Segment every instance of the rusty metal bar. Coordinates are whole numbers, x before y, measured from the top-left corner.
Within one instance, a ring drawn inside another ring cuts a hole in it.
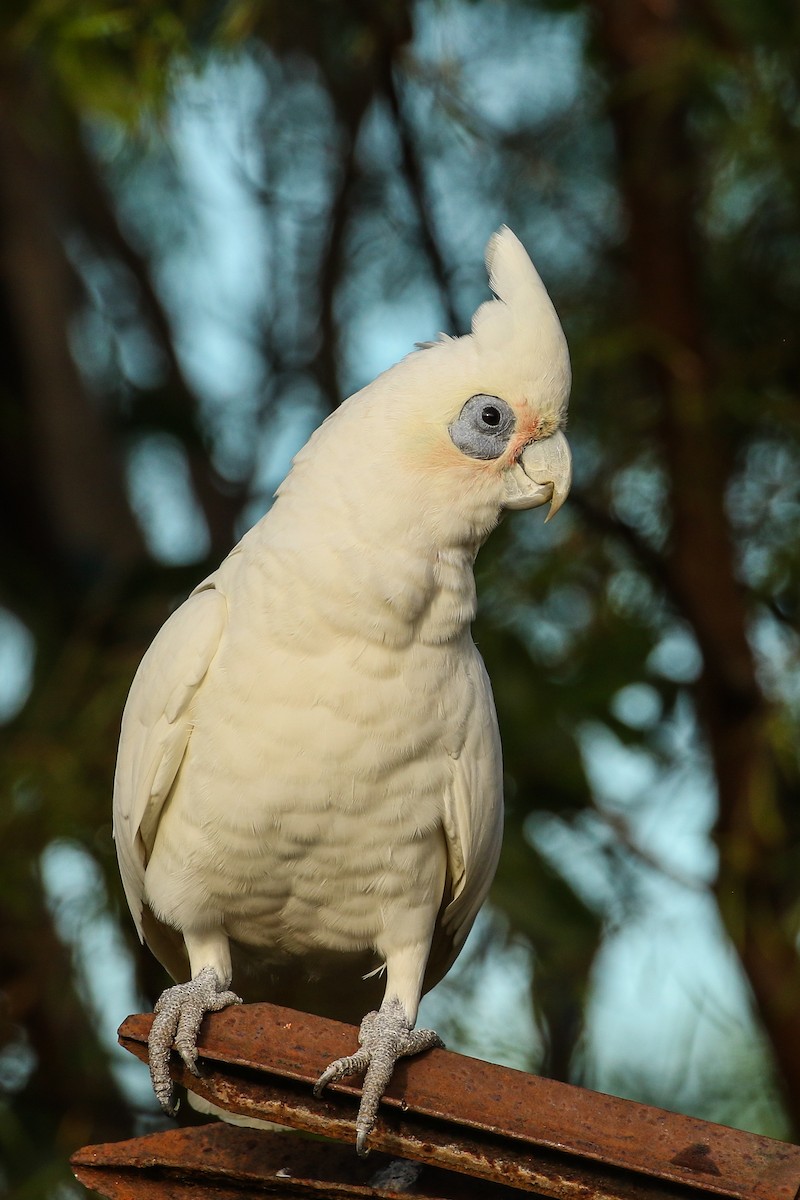
[[[800,1195],[800,1147],[489,1064],[441,1049],[399,1063],[370,1143],[374,1149],[547,1197],[618,1200],[719,1196],[734,1200],[797,1200]],[[222,1108],[246,1117],[269,1120],[350,1143],[354,1142],[357,1088],[337,1084],[317,1101],[310,1087],[330,1060],[353,1051],[357,1033],[352,1027],[265,1004],[230,1008],[206,1018],[199,1041],[204,1074],[197,1080],[173,1057],[173,1078]],[[152,1016],[130,1016],[120,1029],[120,1043],[144,1060]]]
[[[197,1128],[172,1130],[123,1142],[83,1148],[73,1156],[72,1164],[76,1177],[87,1187],[115,1200],[230,1200],[247,1200],[248,1196],[313,1197],[317,1200],[359,1200],[377,1195],[396,1195],[403,1184],[411,1182],[398,1167],[384,1155],[371,1153],[367,1161],[358,1158],[349,1147],[310,1140],[294,1134],[262,1133],[217,1122]],[[412,1183],[414,1200],[512,1200],[519,1192],[429,1167]]]

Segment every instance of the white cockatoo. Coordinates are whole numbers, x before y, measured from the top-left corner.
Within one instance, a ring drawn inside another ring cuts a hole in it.
[[[124,888],[139,934],[178,983],[160,997],[150,1040],[150,1065],[156,1096],[172,1112],[169,1056],[173,1047],[196,1073],[196,1036],[204,1014],[241,1001],[231,983],[247,998],[290,1004],[302,983],[304,1006],[327,1016],[356,1020],[383,994],[382,1002],[361,1021],[358,1052],[327,1067],[316,1086],[364,1071],[356,1147],[362,1153],[397,1058],[440,1043],[434,1032],[414,1029],[421,994],[440,979],[457,956],[489,889],[498,860],[502,823],[501,748],[489,680],[469,629],[476,610],[473,559],[504,510],[563,504],[571,482],[570,453],[563,433],[571,379],[568,349],[556,312],[521,242],[504,226],[488,243],[486,259],[493,294],[473,315],[471,334],[423,345],[340,406],[299,451],[271,509],[166,622],[144,657],[133,682],[123,717],[114,791],[114,832]]]

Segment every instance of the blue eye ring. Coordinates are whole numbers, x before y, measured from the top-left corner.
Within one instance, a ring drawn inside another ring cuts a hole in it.
[[[469,457],[480,460],[490,460],[498,458],[504,453],[516,427],[516,418],[509,404],[498,397],[480,393],[470,397],[463,406],[458,417],[447,429],[456,448]]]

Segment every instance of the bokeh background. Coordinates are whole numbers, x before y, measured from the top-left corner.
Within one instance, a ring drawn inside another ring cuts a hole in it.
[[[224,0],[5,0],[0,25],[0,1187],[15,1200],[78,1195],[64,1161],[74,1147],[159,1126],[145,1071],[115,1046],[115,1028],[128,1012],[150,1007],[166,980],[135,938],[121,894],[111,836],[110,787],[121,706],[141,653],[169,611],[268,506],[293,453],[338,401],[439,329],[462,333],[487,289],[481,254],[489,233],[506,221],[527,244],[564,320],[576,375],[569,427],[577,482],[567,507],[544,529],[541,511],[508,518],[478,559],[481,611],[475,634],[494,681],[506,756],[507,834],[496,888],[458,966],[423,1006],[453,1048],[600,1089],[790,1139],[800,1130],[800,691],[798,627],[800,415],[800,12],[792,0]]]

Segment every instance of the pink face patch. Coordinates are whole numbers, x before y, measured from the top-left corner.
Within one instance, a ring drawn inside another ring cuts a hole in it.
[[[517,429],[509,445],[507,452],[511,463],[515,463],[527,444],[535,438],[539,429],[539,420],[537,416],[526,412],[520,421]]]

